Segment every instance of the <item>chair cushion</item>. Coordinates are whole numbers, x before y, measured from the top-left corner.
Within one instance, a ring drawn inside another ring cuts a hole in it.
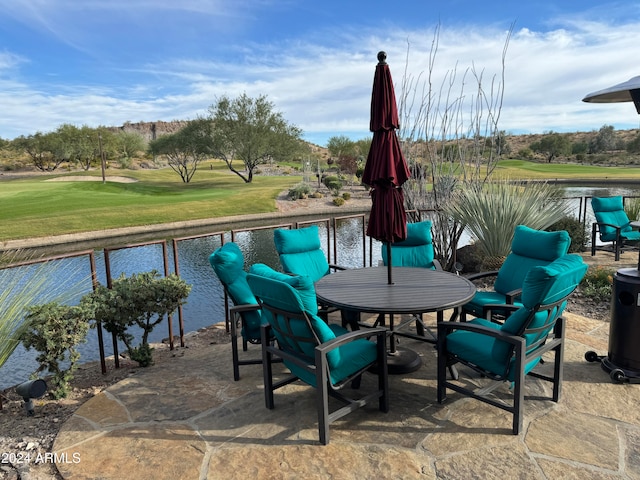
[[[616,229],[611,226],[603,225],[607,224],[621,227],[621,234],[634,231],[629,224],[629,219],[624,209],[622,196],[615,196],[613,197],[593,197],[591,203],[597,223],[599,224],[600,238],[603,241],[612,241],[616,240]]]
[[[363,339],[358,339],[341,346],[328,355],[329,371],[329,380],[334,385],[341,382],[355,373],[373,363],[377,357],[377,351],[376,344],[370,341]],[[285,361],[285,366],[290,369],[292,373],[306,383],[312,386],[316,387],[316,381],[315,374],[308,371],[290,362]],[[339,325],[331,324],[329,326],[334,333],[336,337],[349,332]],[[332,353],[337,353],[338,362],[332,360]]]
[[[509,360],[511,350],[509,345],[494,338],[474,332],[462,331],[455,331],[447,336],[447,351],[479,367],[484,370],[503,377],[507,380],[513,381],[515,374],[513,366],[514,359]],[[485,319],[475,318],[471,323],[494,329],[500,329],[500,325]],[[537,365],[540,359],[536,358],[525,365],[525,375]],[[511,315],[520,315],[526,317],[528,312],[523,308]]]
[[[250,273],[282,282],[286,283],[296,290],[300,298],[303,310],[314,315],[318,314],[318,308],[316,295],[313,283],[310,277],[305,275],[290,275],[276,271],[267,265],[258,263],[250,266]],[[280,308],[286,310],[291,310],[285,305]]]
[[[581,256],[577,254],[568,254],[563,256],[546,266],[535,267],[529,271],[524,281],[523,286],[522,301],[525,306],[532,308],[538,304],[548,304],[557,301],[573,292],[583,278],[589,266],[583,261]]]
[[[237,244],[233,242],[229,242],[216,249],[209,257],[209,262],[220,281],[225,288],[234,305],[242,305],[257,304],[257,301],[250,288],[246,280],[246,273],[244,270],[244,258],[240,249]],[[260,340],[261,310],[243,312],[244,326],[241,333],[246,340]]]
[[[520,224],[515,229],[511,252],[507,257],[499,271],[494,286],[494,291],[505,294],[511,291],[522,288],[524,278],[529,270],[535,266],[547,264],[567,253],[571,242],[569,234],[564,230],[552,232],[535,230]]]
[[[276,229],[274,232],[274,240],[276,249],[279,255],[280,261],[285,272],[300,275],[306,275],[310,276],[314,283],[324,276],[329,273],[329,266],[326,255],[322,250],[320,243],[319,230],[317,225],[313,225],[308,227],[293,230],[287,229]]]
[[[247,280],[255,295],[266,305],[298,315],[305,314],[309,321],[309,324],[303,319],[293,319],[289,324],[292,333],[298,339],[295,343],[276,329],[273,332],[279,343],[280,347],[305,357],[312,363],[315,354],[314,350],[318,342],[322,344],[334,339],[337,334],[342,335],[348,331],[339,325],[328,325],[315,314],[310,312],[305,305],[298,289],[286,280],[294,277],[275,271],[263,264],[256,264],[251,267]],[[336,368],[341,365],[343,348],[339,348],[328,353],[327,358],[330,369]],[[281,330],[288,330],[281,315],[274,316],[266,307],[263,315],[273,325]],[[304,277],[307,283],[313,287],[308,277]],[[316,305],[315,295],[311,304]],[[290,364],[288,368],[294,368]]]
[[[423,221],[421,222],[411,223],[407,224],[407,236],[405,240],[393,243],[391,246],[392,250],[392,262],[393,266],[402,266],[428,268],[435,269],[433,262],[434,258],[434,253],[431,229],[432,225],[431,221]],[[382,257],[384,265],[388,265],[388,254],[386,244],[382,244]]]

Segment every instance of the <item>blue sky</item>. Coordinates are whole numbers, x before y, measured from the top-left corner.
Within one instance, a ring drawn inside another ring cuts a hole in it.
[[[435,85],[454,71],[459,79],[470,66],[483,73],[485,89],[500,70],[500,61],[508,29],[514,25],[505,60],[504,98],[499,127],[511,134],[595,130],[606,124],[621,129],[638,128],[639,119],[632,104],[588,104],[580,101],[586,94],[640,75],[637,63],[640,26],[640,3],[589,1],[522,2],[462,0],[431,2],[423,0],[406,1],[216,0],[6,0],[0,11],[0,137],[9,139],[39,131],[48,132],[62,124],[118,126],[126,122],[191,119],[204,114],[220,95],[266,95],[287,120],[302,128],[306,139],[323,146],[332,135],[346,135],[356,140],[368,136],[370,96],[377,51],[385,49],[398,94],[405,69],[415,76],[427,71],[435,28],[441,29],[432,74]]]

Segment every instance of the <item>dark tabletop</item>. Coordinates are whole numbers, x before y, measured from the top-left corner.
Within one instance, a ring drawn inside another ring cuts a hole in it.
[[[326,275],[315,284],[317,297],[319,301],[336,307],[370,313],[402,314],[407,313],[426,313],[456,307],[468,302],[475,293],[476,289],[472,282],[463,277],[447,272],[421,268],[393,267],[392,274],[394,283],[389,286],[387,278],[387,267],[374,267],[370,268],[350,269]]]

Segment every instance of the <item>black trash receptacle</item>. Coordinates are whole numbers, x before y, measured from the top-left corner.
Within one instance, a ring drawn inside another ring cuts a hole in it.
[[[640,377],[640,270],[633,268],[625,268],[617,271],[614,276],[612,294],[611,318],[609,340],[608,357],[602,361],[603,368],[610,372],[616,369],[621,369],[626,376]]]

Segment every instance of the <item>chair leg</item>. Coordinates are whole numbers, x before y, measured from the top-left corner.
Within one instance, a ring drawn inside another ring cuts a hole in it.
[[[516,346],[516,354],[515,369],[516,375],[514,379],[513,421],[512,430],[514,435],[518,435],[523,426],[523,411],[522,411],[524,400],[524,369],[525,347],[524,341],[518,346]]]
[[[263,376],[265,400],[265,404],[268,409],[274,409],[274,405],[272,363],[272,353],[268,350],[269,346],[269,331],[268,326],[263,326],[261,330],[262,349]]]
[[[446,400],[446,388],[445,384],[446,380],[447,360],[446,347],[446,336],[443,331],[438,333],[437,348],[437,402],[440,404]]]
[[[320,444],[327,445],[329,442],[329,421],[328,398],[328,379],[327,372],[326,357],[316,351],[316,376],[317,398],[318,424],[319,436]]]
[[[389,398],[388,375],[387,361],[386,344],[386,335],[384,334],[378,336],[377,341],[378,374],[378,389],[383,393],[379,399],[379,410],[385,413],[389,412]]]
[[[596,224],[592,224],[591,247],[591,256],[595,256],[596,250]]]
[[[553,388],[553,396],[552,398],[554,402],[558,402],[560,398],[562,391],[563,368],[564,362],[564,341],[562,340],[558,346],[554,350],[554,365]],[[565,322],[563,317],[560,317],[556,323],[555,332],[556,338],[564,339]]]
[[[342,326],[346,328],[348,325],[352,331],[359,330],[360,314],[359,312],[351,310],[341,310],[341,314]]]
[[[240,379],[239,370],[239,362],[238,343],[237,326],[237,322],[235,318],[232,318],[230,323],[231,331],[232,360],[233,366],[233,375],[234,381],[238,381]]]
[[[422,314],[417,314],[416,317],[416,331],[417,335],[421,336],[425,336],[425,330],[424,325],[422,322],[422,318],[423,318]]]

